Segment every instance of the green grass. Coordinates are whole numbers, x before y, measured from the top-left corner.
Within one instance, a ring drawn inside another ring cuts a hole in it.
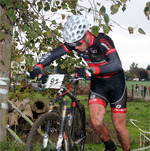
[[[140,132],[130,121],[130,119],[134,119],[139,121],[140,123],[135,122],[138,126],[138,127],[145,131],[149,131],[150,133],[150,103],[141,100],[141,101],[128,102],[127,113],[126,119],[127,121],[127,129],[129,130],[131,146],[131,149],[136,149],[140,147],[140,143],[139,145],[140,139]],[[23,151],[24,146],[16,142],[14,144],[14,140],[11,141],[9,138],[8,141],[3,142],[5,143],[0,143],[0,145],[1,151]],[[101,144],[85,144],[85,151],[100,151],[104,150],[104,146],[102,142]],[[111,121],[111,114],[110,107],[108,106],[106,111],[107,113],[105,118],[105,122],[111,124],[107,126],[110,128],[108,129],[113,129],[113,127]],[[85,106],[86,109],[87,121],[89,117],[88,106],[88,101],[81,101]],[[117,151],[121,151],[122,150],[119,146],[120,146],[118,143],[118,149]],[[87,97],[79,96],[79,98],[85,99]],[[147,150],[146,150],[144,151],[149,151]],[[150,139],[150,136],[148,136],[149,137]]]
[[[0,142],[0,151],[24,151],[25,147],[23,144],[18,143],[18,142],[13,140],[9,138],[8,137],[7,141],[3,142]]]
[[[145,84],[147,88],[150,86],[150,81],[142,81],[144,82],[140,81],[126,81],[127,87],[129,90],[132,90],[132,84],[135,90],[135,85],[138,84],[140,89],[141,85]],[[82,86],[86,86],[89,87],[89,82],[82,80],[84,81],[80,81],[80,85]]]
[[[144,82],[140,81],[126,81],[127,86],[128,90],[132,90],[132,86],[133,86],[135,91],[135,85],[138,84],[139,85],[139,89],[141,89],[141,86],[145,84],[147,88],[147,90],[150,85],[150,81],[142,81]]]
[[[127,105],[127,115],[126,113],[127,128],[129,132],[130,135],[131,149],[136,149],[140,147],[140,132],[130,121],[130,119],[134,119],[138,121],[134,123],[138,126],[138,127],[144,131],[150,132],[150,102],[141,99],[137,99],[132,102],[128,102]],[[108,124],[109,129],[113,129],[114,130],[111,120],[111,110],[109,104],[106,109],[105,122],[109,124],[109,126]],[[88,105],[88,101],[80,101],[84,104],[86,111],[86,115],[87,119],[89,118]],[[103,144],[98,145],[98,144],[93,147],[96,147],[97,145],[97,149],[101,147],[99,146],[103,146]],[[82,100],[86,98],[87,97],[80,96],[78,97]],[[150,138],[150,135],[145,135],[149,138]],[[121,149],[119,146],[118,150],[122,150]],[[91,145],[92,144],[89,144],[89,148]],[[99,151],[97,150],[95,149],[95,151]],[[144,141],[144,140],[145,139],[141,140]],[[149,142],[147,141],[146,141],[147,143]],[[88,146],[88,144],[85,145]],[[121,146],[119,144],[117,145]],[[149,144],[150,146],[150,141]],[[148,147],[148,144],[147,145]]]
[[[150,132],[150,102],[145,100],[140,99],[136,99],[136,100],[128,102],[127,105],[127,116],[126,114],[127,128],[128,130],[130,135],[131,149],[136,149],[140,147],[140,132],[130,121],[130,119],[134,119],[140,122],[138,123],[137,121],[136,123],[139,128],[145,131],[146,131]],[[14,140],[11,141],[8,137],[8,140],[3,143],[0,143],[0,150],[5,151],[23,151],[24,146],[17,144],[19,143],[14,143]],[[104,146],[102,142],[101,144],[85,144],[85,151],[100,151],[104,150]],[[86,116],[87,120],[89,119],[88,102],[88,96],[83,96],[79,95],[78,98],[85,107],[86,111]],[[113,129],[113,126],[111,120],[111,112],[109,104],[106,110],[105,122],[109,124],[108,125],[109,129]],[[47,96],[41,97],[43,96],[39,93],[34,93],[34,99],[32,99],[32,103],[37,99],[43,99],[48,101],[48,97]],[[132,84],[136,84],[136,82],[131,81],[126,83],[128,87],[132,85]],[[137,83],[140,85],[140,83],[144,84],[149,85],[149,82],[141,82]],[[116,151],[121,151],[120,145],[118,143],[118,150]],[[148,138],[150,138],[150,135],[147,135]],[[150,143],[146,145],[149,146],[150,144]],[[147,150],[144,151],[148,151],[148,148]],[[68,99],[67,97],[66,99]]]

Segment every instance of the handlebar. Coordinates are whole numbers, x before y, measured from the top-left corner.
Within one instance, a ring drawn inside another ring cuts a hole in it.
[[[42,87],[47,89],[49,88],[56,89],[60,89],[62,85],[65,81],[73,82],[81,80],[88,80],[80,77],[75,77],[75,75],[71,73],[68,74],[49,74],[43,75],[39,77],[35,80],[36,84],[37,82],[41,82]],[[26,72],[26,74],[29,78],[30,77],[30,73],[28,72]],[[67,77],[67,81],[66,79]]]

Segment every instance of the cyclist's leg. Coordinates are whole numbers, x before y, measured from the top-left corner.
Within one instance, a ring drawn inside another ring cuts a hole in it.
[[[114,151],[116,150],[116,146],[113,141],[112,141],[110,137],[110,133],[108,129],[104,123],[104,120],[106,111],[106,107],[108,103],[109,98],[108,95],[108,89],[106,89],[107,85],[106,80],[104,79],[98,80],[100,79],[96,78],[93,76],[91,80],[91,89],[89,95],[89,110],[91,118],[92,124],[97,134],[101,137],[103,142],[104,142],[105,146],[105,150]]]
[[[123,150],[126,151],[128,151],[130,147],[129,135],[128,131],[126,127],[126,113],[112,113],[112,118],[113,124],[117,134],[118,138],[119,141],[121,145]]]
[[[89,100],[89,110],[92,123],[93,126],[96,132],[101,138],[103,141],[105,145],[105,150],[108,150],[115,151],[117,147],[116,146],[112,141],[110,137],[110,133],[108,129],[104,123],[104,119],[106,110],[106,107],[107,103],[103,100],[99,98],[94,98],[93,100],[93,98]]]
[[[117,134],[118,138],[119,141],[121,145],[123,150],[125,151],[129,151],[130,147],[130,143],[128,129],[127,131],[126,124],[126,110],[127,94],[126,88],[124,85],[124,90],[122,94],[122,97],[121,95],[119,100],[112,103],[111,104],[112,120],[113,124]],[[116,93],[120,90],[116,91],[118,90],[114,91],[113,90],[113,94],[116,98],[117,97],[119,93]]]
[[[108,128],[105,126],[104,122],[105,112],[106,110],[104,106],[100,104],[90,104],[89,107],[90,116],[92,124],[97,134],[101,136],[99,137],[101,137],[103,141],[106,141],[110,139],[110,136]]]

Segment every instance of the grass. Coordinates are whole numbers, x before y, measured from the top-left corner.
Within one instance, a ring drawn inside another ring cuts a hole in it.
[[[128,90],[132,90],[132,84],[135,90],[135,85],[138,84],[140,89],[141,85],[145,84],[147,88],[150,86],[150,81],[142,81],[144,82],[140,81],[126,81],[127,86]],[[83,86],[87,86],[88,87],[89,86],[89,82],[82,80],[84,81],[80,81],[80,84]]]
[[[128,90],[132,90],[132,85],[135,91],[135,85],[138,84],[139,85],[139,89],[141,89],[141,86],[145,84],[147,88],[147,90],[150,85],[150,81],[142,81],[144,82],[140,81],[126,81],[127,86]]]
[[[24,145],[17,142],[12,139],[8,138],[7,137],[7,141],[3,142],[0,142],[0,151],[24,151],[25,147]]]
[[[139,129],[134,126],[130,121],[130,119],[133,119],[138,121],[134,123],[138,126],[138,127],[144,131],[150,132],[150,102],[142,99],[136,99],[131,102],[131,101],[127,103],[127,115],[126,113],[127,128],[129,132],[130,135],[131,149],[135,149],[140,148],[140,133]],[[105,122],[109,124],[109,126],[108,124],[109,129],[113,129],[114,130],[111,120],[111,110],[109,104],[106,109]],[[84,145],[86,146],[85,150],[88,151],[88,150],[91,151],[91,150],[96,151],[101,151],[100,146],[101,148],[101,145],[104,150],[103,144],[88,144]],[[84,104],[86,111],[86,115],[87,119],[91,117],[89,117],[88,106],[88,101],[81,101],[82,104]],[[81,100],[84,100],[88,97],[83,96],[79,96],[77,97]],[[120,147],[119,143],[118,145],[118,150],[116,151],[122,150]],[[150,144],[150,142],[146,141],[148,147]],[[150,138],[150,135],[145,135],[149,138]],[[144,143],[144,139],[142,139],[142,143]],[[147,151],[150,149],[145,149],[145,151]],[[93,150],[92,148],[93,146]],[[89,148],[91,149],[88,149]]]
[[[130,119],[134,119],[140,122],[138,123],[137,121],[136,123],[138,126],[140,128],[145,131],[146,131],[150,132],[150,102],[143,100],[138,99],[131,102],[128,102],[126,121],[127,119],[127,129],[129,130],[131,146],[131,149],[136,149],[140,147],[140,143],[139,145],[140,139],[140,132],[130,121]],[[0,150],[3,151],[22,151],[24,150],[24,146],[16,142],[14,144],[14,140],[12,140],[8,138],[8,140],[3,143],[0,143]],[[102,142],[101,144],[85,144],[85,151],[102,151],[104,150],[104,146]],[[113,127],[111,121],[111,114],[110,107],[108,106],[106,111],[107,113],[105,117],[105,122],[108,123],[109,123],[109,129],[113,129]],[[88,101],[85,101],[86,98],[87,100],[87,96],[78,96],[78,99],[83,100],[85,100],[80,102],[85,105],[87,120],[89,119],[88,105]],[[118,143],[118,150],[116,151],[121,151],[120,145]],[[39,94],[37,94],[36,98],[40,98],[42,96]],[[149,151],[147,150],[146,150],[144,151]],[[148,136],[149,137],[150,139],[150,136]],[[148,144],[147,145],[148,147]]]
[[[128,102],[127,105],[127,115],[126,113],[127,128],[129,132],[130,136],[131,149],[135,149],[140,147],[140,132],[130,121],[130,119],[134,119],[138,121],[139,122],[135,122],[135,123],[138,127],[144,131],[150,132],[150,102],[142,100],[137,99],[132,102]],[[106,110],[105,122],[110,124],[108,125],[109,129],[114,129],[111,120],[111,111],[109,105]],[[98,149],[102,144],[98,145],[96,145]],[[150,138],[150,135],[145,135],[149,138]],[[117,151],[122,149],[119,147]],[[86,108],[87,103],[84,103]],[[144,143],[144,139],[143,138],[142,143]],[[89,117],[89,114],[87,114],[87,117]],[[149,145],[147,144],[148,147],[150,145],[150,141],[149,144]],[[149,142],[147,141],[146,141],[147,143]],[[117,145],[121,146],[119,144]],[[87,109],[86,111],[88,112]]]
[[[150,102],[143,99],[138,99],[130,101],[127,104],[127,112],[126,116],[127,126],[128,132],[129,130],[130,138],[131,150],[135,149],[140,148],[140,132],[130,121],[130,119],[134,119],[138,121],[134,123],[138,126],[138,127],[144,131],[146,131],[150,132]],[[6,139],[8,140],[2,143],[0,141],[0,150],[3,151],[22,151],[24,150],[24,146],[19,144],[16,141],[14,144],[14,140],[9,138]],[[104,146],[103,143],[99,144],[92,144],[88,143],[90,144],[85,144],[85,151],[102,151],[104,150]],[[88,97],[79,95],[78,98],[85,107],[87,120],[91,117],[89,117],[88,104]],[[111,120],[111,111],[109,105],[106,110],[105,122],[109,124],[108,125],[109,129],[113,130],[113,126]],[[137,83],[139,86],[143,84],[146,84],[147,88],[150,84],[150,82],[149,81],[141,82],[142,81],[135,82],[131,81],[127,81],[127,85],[128,89]],[[40,93],[34,93],[34,99],[43,99],[48,101],[48,100],[47,96],[42,97]],[[119,143],[118,145],[117,143],[118,147],[117,151],[121,151],[122,149],[121,150]],[[144,146],[149,146],[150,144],[150,142],[146,141],[147,144]],[[141,142],[144,143],[144,139],[143,138]],[[150,135],[147,135],[148,138],[150,138]],[[32,104],[34,102],[33,98],[32,100]],[[148,149],[144,151],[148,151],[150,149]],[[112,136],[115,137],[117,136]]]

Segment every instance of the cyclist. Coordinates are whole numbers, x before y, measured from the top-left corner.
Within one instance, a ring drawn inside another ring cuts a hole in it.
[[[123,151],[130,151],[129,138],[129,134],[126,128],[126,109],[127,95],[124,74],[121,63],[113,42],[111,38],[103,33],[99,33],[97,37],[93,36],[89,31],[89,25],[88,21],[84,16],[80,15],[72,15],[67,21],[64,26],[63,32],[63,36],[65,41],[65,43],[60,46],[49,53],[42,57],[37,65],[33,69],[31,73],[31,78],[35,78],[42,73],[42,69],[56,59],[69,52],[74,50],[88,63],[88,67],[77,69],[75,75],[86,78],[89,74],[87,73],[92,73],[91,80],[91,84],[89,98],[89,110],[92,124],[96,132],[102,139],[105,145],[105,150],[111,151],[115,151],[117,147],[110,137],[110,133],[108,129],[104,123],[104,120],[107,104],[110,103],[111,109],[112,121],[118,137],[118,139],[121,144]]]

